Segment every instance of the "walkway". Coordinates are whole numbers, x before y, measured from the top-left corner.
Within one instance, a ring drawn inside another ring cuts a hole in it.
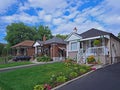
[[[14,70],[21,68],[26,68],[30,67],[37,66],[50,63],[58,62],[60,61],[52,61],[50,62],[40,62],[33,64],[23,65],[11,67],[3,68],[0,69],[0,73],[3,72]]]
[[[120,90],[120,63],[116,63],[118,64],[115,64],[108,66],[104,68],[99,69],[94,72],[93,72],[90,74],[83,77],[68,84],[56,90]]]

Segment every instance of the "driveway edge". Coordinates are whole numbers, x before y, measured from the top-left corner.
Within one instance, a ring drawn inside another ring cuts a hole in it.
[[[68,84],[72,82],[85,76],[95,71],[93,70],[90,71],[80,76],[68,81],[58,86],[51,89],[51,90],[55,90],[61,87],[63,87],[63,86]]]

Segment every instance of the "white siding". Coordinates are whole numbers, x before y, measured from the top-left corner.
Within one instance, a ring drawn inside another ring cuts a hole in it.
[[[80,39],[80,37],[76,35],[72,34],[66,41],[78,40]]]
[[[37,42],[34,42],[36,43],[32,46],[35,47],[41,45]]]

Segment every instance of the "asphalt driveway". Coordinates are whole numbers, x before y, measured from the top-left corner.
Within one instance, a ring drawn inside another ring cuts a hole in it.
[[[99,69],[94,72],[92,72],[92,73],[77,80],[75,80],[75,81],[68,84],[56,90],[120,90],[120,63],[116,63],[118,64],[115,64],[108,66],[104,68]]]

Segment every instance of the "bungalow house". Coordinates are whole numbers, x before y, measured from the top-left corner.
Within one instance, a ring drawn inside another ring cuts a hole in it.
[[[97,60],[99,59],[102,64],[108,64],[115,63],[119,61],[120,61],[120,39],[115,36],[111,33],[107,32],[92,28],[92,29],[89,30],[83,33],[79,34],[76,32],[76,28],[75,31],[70,34],[66,39],[65,41],[67,41],[67,57],[73,58],[73,59],[77,60],[78,63],[87,63],[87,57],[91,55],[95,55],[94,56],[96,59]],[[94,43],[95,40],[99,40],[100,42],[100,43],[97,47]]]
[[[45,40],[45,37],[43,37],[43,41],[39,41],[39,40],[34,43],[33,47],[35,47],[35,55],[40,55],[38,56],[46,55],[52,57],[50,58],[54,60],[52,61],[59,60],[64,60],[66,56],[66,42],[62,39],[55,37],[51,38],[53,39]]]
[[[34,41],[29,40],[25,40],[25,41],[19,43],[11,47],[12,49],[12,51],[13,55],[18,56],[25,56],[23,55],[28,56],[33,56],[34,54],[34,46],[33,48]]]

